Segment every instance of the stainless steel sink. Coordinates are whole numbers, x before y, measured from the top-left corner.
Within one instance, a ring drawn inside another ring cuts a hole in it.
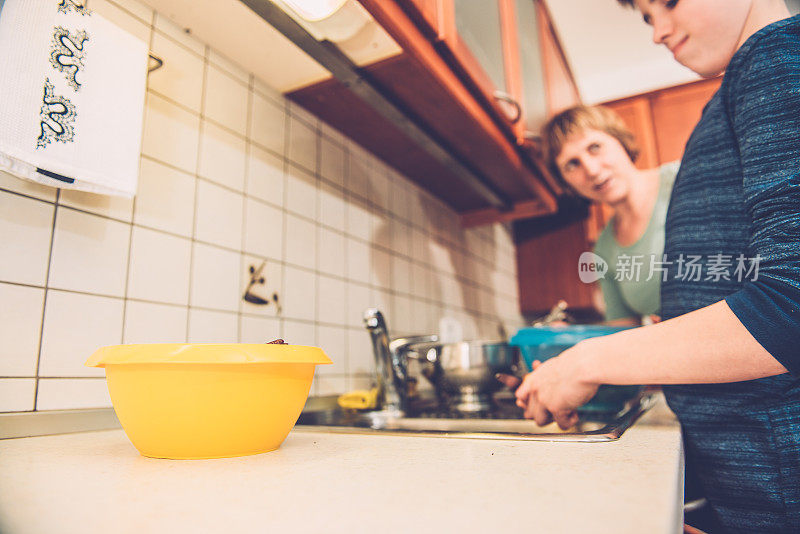
[[[513,405],[513,398],[495,397],[496,409],[490,414],[457,414],[436,409],[436,399],[422,399],[413,404],[407,415],[401,416],[391,412],[342,410],[336,403],[336,397],[310,398],[297,423],[302,428],[328,432],[434,436],[456,438],[590,442],[606,442],[616,440],[646,411],[654,404],[654,398],[648,394],[642,394],[626,404],[623,409],[615,413],[583,412],[577,425],[567,430],[561,430],[555,423],[541,427],[533,421],[522,418],[521,411]]]

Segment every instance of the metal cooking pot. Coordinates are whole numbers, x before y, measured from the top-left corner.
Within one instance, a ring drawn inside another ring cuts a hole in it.
[[[438,395],[452,402],[455,409],[464,412],[473,412],[487,410],[491,405],[491,395],[504,386],[494,377],[498,373],[517,374],[519,367],[520,358],[518,348],[507,343],[483,341],[470,341],[457,343],[435,344],[431,343],[411,344],[404,348],[409,356],[420,361],[422,374],[432,383]]]

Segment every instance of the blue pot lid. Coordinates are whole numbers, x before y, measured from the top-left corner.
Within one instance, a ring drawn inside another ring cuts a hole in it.
[[[528,327],[520,329],[510,340],[510,344],[520,346],[550,344],[571,345],[585,339],[616,333],[631,328],[629,327],[619,327],[600,325],[567,325],[569,326],[539,327]]]

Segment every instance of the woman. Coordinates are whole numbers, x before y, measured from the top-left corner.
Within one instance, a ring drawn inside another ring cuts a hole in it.
[[[613,211],[613,217],[598,238],[594,252],[608,264],[609,270],[600,281],[605,304],[605,320],[615,324],[640,324],[640,319],[659,313],[661,274],[651,270],[655,260],[660,261],[664,245],[664,222],[678,164],[668,164],[659,168],[640,170],[634,166],[639,151],[632,134],[618,115],[608,108],[577,106],[560,113],[549,120],[543,129],[546,159],[552,174],[562,181],[566,188],[591,201],[608,205]],[[637,273],[632,269],[635,260]]]
[[[634,5],[653,28],[653,40],[668,47],[677,61],[705,77],[726,71],[721,87],[708,104],[687,144],[667,215],[665,252],[669,277],[662,285],[662,323],[581,342],[557,357],[536,366],[516,392],[519,405],[541,425],[554,419],[563,427],[574,421],[575,409],[593,396],[599,384],[663,384],[668,401],[682,424],[687,454],[695,464],[710,503],[725,532],[800,532],[800,315],[800,15],[789,19],[783,0],[618,0],[621,4]],[[686,275],[689,256],[702,268],[700,277]],[[719,275],[722,259],[731,262],[727,277]]]

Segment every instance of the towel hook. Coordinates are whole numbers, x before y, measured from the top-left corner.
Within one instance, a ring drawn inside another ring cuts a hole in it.
[[[151,73],[158,69],[162,67],[164,63],[162,59],[152,54],[149,54],[149,58],[154,61],[154,64],[149,66],[148,69],[148,73]]]

